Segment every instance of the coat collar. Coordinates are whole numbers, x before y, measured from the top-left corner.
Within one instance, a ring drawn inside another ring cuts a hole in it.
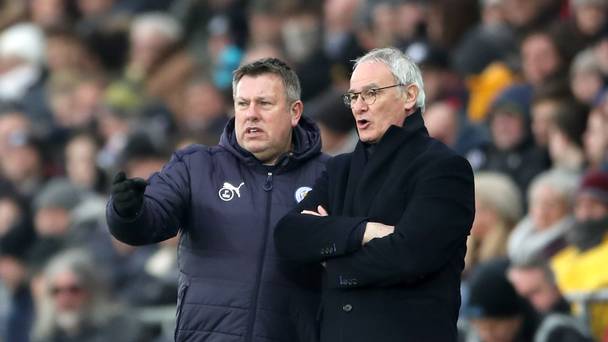
[[[362,208],[358,205],[355,205],[355,201],[362,196],[373,198],[373,189],[378,189],[384,181],[383,177],[377,176],[384,174],[397,152],[404,147],[408,140],[418,135],[428,136],[428,132],[425,127],[421,112],[422,111],[418,110],[405,119],[403,127],[399,127],[394,125],[390,126],[384,135],[374,148],[373,154],[369,155],[369,161],[365,149],[365,144],[359,141],[352,156],[345,203],[345,208],[347,212],[353,210],[358,213],[367,211],[367,208]],[[367,207],[371,206],[371,201],[363,201],[367,203]]]

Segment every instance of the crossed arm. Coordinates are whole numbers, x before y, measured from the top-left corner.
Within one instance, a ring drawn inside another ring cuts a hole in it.
[[[326,262],[328,286],[340,288],[372,285],[378,286],[418,280],[438,270],[450,261],[464,253],[464,245],[471,226],[474,214],[473,176],[470,167],[460,156],[439,161],[424,172],[398,222],[394,227],[377,222],[368,222],[368,217],[348,217],[327,215],[327,174],[320,178],[311,192],[301,204],[281,220],[275,232],[275,239],[279,253],[289,258],[305,262]],[[348,248],[350,235],[361,224],[365,224],[365,233],[357,249]]]

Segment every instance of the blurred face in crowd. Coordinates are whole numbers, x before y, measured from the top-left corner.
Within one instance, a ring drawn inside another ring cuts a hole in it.
[[[540,230],[548,228],[563,218],[568,212],[568,207],[563,195],[547,184],[540,184],[532,190],[530,201],[530,215],[535,227]]]
[[[586,156],[592,167],[598,167],[603,162],[605,162],[608,155],[608,119],[600,109],[595,109],[590,114],[588,118],[586,130],[585,131],[583,137],[584,148]]]
[[[508,273],[508,277],[518,294],[527,299],[539,313],[544,313],[549,312],[561,298],[558,288],[548,280],[544,271],[540,268],[519,268],[511,268]]]
[[[582,103],[588,104],[592,104],[596,97],[603,87],[603,77],[599,71],[600,70],[578,70],[571,75],[570,84],[571,91],[576,99]]]
[[[67,270],[55,275],[54,279],[49,279],[49,291],[52,298],[56,312],[55,316],[57,325],[66,330],[70,330],[75,328],[83,317],[83,313],[89,300],[89,294],[82,284],[80,280],[72,271]]]
[[[250,152],[259,160],[265,164],[270,165],[275,164],[279,157],[291,149],[292,141],[292,130],[298,123],[301,117],[303,106],[301,100],[289,103],[283,81],[278,75],[268,73],[255,76],[245,75],[237,83],[234,97],[235,119],[235,131],[238,144],[246,150]]]
[[[115,0],[77,0],[76,3],[80,12],[86,17],[92,17],[104,14],[105,13],[110,10]]]
[[[205,81],[190,84],[186,89],[185,100],[185,107],[181,122],[179,123],[183,130],[194,131],[198,129],[203,129],[209,125],[212,120],[225,115],[226,110],[222,94],[212,83]]]
[[[524,27],[531,23],[535,19],[538,14],[539,8],[543,5],[539,4],[543,1],[515,0],[505,0],[503,8],[504,8],[504,14],[508,22],[515,27]]]
[[[394,85],[398,83],[393,76],[386,64],[379,62],[370,62],[360,63],[353,72],[351,77],[349,93],[359,93],[355,100],[351,101],[351,108],[359,135],[360,140],[367,143],[375,143],[379,142],[391,125],[402,126],[406,116],[414,110],[418,91],[415,85],[398,86],[375,91],[375,101],[373,95],[365,94],[371,89],[380,88]]]
[[[606,22],[606,7],[598,4],[582,4],[582,5],[574,7],[574,15],[577,27],[580,31],[586,35],[594,35],[600,31],[604,26]]]
[[[171,39],[156,31],[140,29],[131,31],[130,46],[130,63],[131,67],[135,67],[138,71],[143,72],[149,71],[165,52],[170,45],[174,43]]]
[[[0,160],[1,169],[4,175],[9,180],[18,183],[20,183],[29,179],[38,177],[42,170],[42,162],[39,150],[34,146],[30,144],[22,144],[16,141],[14,145],[7,149]]]
[[[34,224],[36,232],[41,236],[45,237],[54,236],[60,236],[66,234],[69,228],[70,222],[70,214],[66,209],[58,207],[51,207],[38,208],[34,216]]]
[[[282,19],[280,16],[260,11],[255,11],[248,16],[248,22],[250,30],[249,39],[250,44],[254,46],[257,45],[263,45],[268,44],[273,45],[278,44],[281,40],[281,33]]]
[[[600,200],[596,197],[588,193],[581,193],[576,197],[575,207],[574,211],[576,219],[581,222],[592,220],[600,220],[608,216],[608,204]]]
[[[548,142],[549,128],[553,119],[554,114],[559,104],[558,102],[549,100],[542,100],[544,101],[537,102],[533,104],[531,109],[532,115],[532,131],[534,138],[536,144],[541,147],[547,146]]]
[[[491,120],[490,127],[493,141],[496,147],[501,150],[507,150],[515,147],[524,139],[524,120],[520,114],[511,112],[503,109],[497,109],[497,112],[493,116]]]
[[[77,69],[85,67],[89,68],[91,67],[92,57],[82,42],[75,37],[68,35],[56,34],[58,35],[52,35],[47,38],[46,57],[47,55],[47,66],[52,73],[72,69]]]
[[[7,113],[0,116],[0,155],[4,155],[11,144],[11,139],[15,138],[14,134],[18,134],[25,133],[30,131],[30,121],[24,114],[17,112],[13,113]]]
[[[96,166],[97,146],[92,137],[82,135],[70,140],[65,149],[66,161],[66,169],[68,177],[74,184],[82,186],[89,189],[94,187],[96,179]]]
[[[525,38],[521,46],[521,55],[523,72],[525,79],[533,85],[539,85],[558,70],[561,64],[561,60],[555,44],[547,34],[542,34],[538,33]]]
[[[0,255],[0,278],[2,282],[9,290],[14,291],[22,284],[27,275],[26,269],[21,261],[11,256],[5,255]]]
[[[455,108],[444,102],[437,102],[432,104],[425,110],[424,117],[425,125],[428,129],[429,135],[449,146],[453,145],[456,142],[458,125],[458,114]]]
[[[65,0],[32,0],[30,3],[30,10],[32,21],[39,25],[43,27],[50,27],[61,23],[65,19],[66,15],[65,11],[66,9],[66,5]]]
[[[484,318],[471,320],[472,325],[483,342],[514,342],[522,324],[522,319],[518,316],[513,318]]]

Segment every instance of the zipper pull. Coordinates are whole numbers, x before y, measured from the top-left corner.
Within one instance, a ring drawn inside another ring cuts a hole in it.
[[[263,189],[266,191],[271,191],[273,187],[272,180],[272,176],[273,176],[272,172],[268,172],[267,175],[266,181],[265,181]]]

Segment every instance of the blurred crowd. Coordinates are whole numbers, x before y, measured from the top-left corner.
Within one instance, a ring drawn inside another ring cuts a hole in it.
[[[608,94],[608,0],[45,0],[0,1],[0,342],[43,341],[171,341],[159,326],[138,320],[137,310],[176,303],[176,239],[155,246],[131,247],[116,241],[108,234],[104,214],[111,176],[120,169],[130,177],[146,178],[161,167],[173,151],[193,143],[216,144],[232,111],[232,71],[241,64],[263,57],[278,57],[288,62],[301,77],[304,114],[315,120],[321,129],[324,151],[333,155],[351,151],[358,139],[350,111],[339,98],[347,90],[353,59],[376,47],[395,46],[406,52],[422,68],[427,99],[424,117],[429,133],[467,158],[475,170],[476,216],[469,241],[462,287],[463,302],[460,327],[464,341],[553,341],[557,335],[588,334],[598,341],[608,341],[608,296],[600,296],[608,287]],[[586,302],[572,299],[596,294],[597,298]]]

